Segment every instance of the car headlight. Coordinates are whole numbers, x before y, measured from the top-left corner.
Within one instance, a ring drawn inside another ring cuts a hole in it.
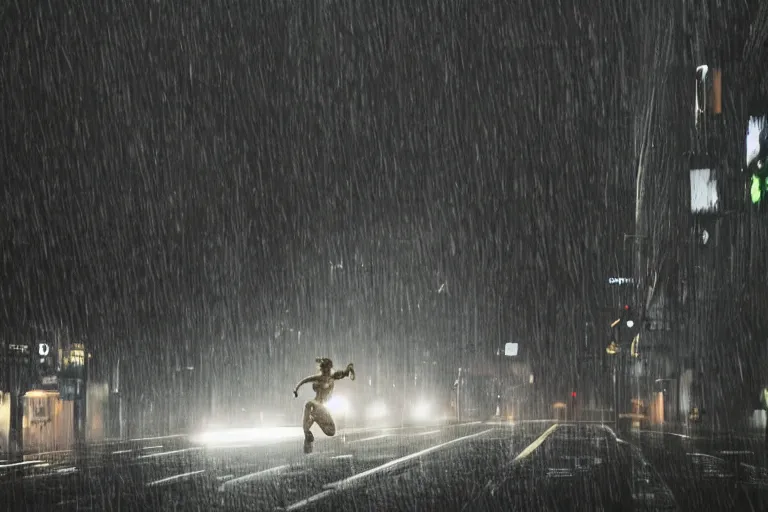
[[[338,396],[332,396],[329,400],[325,405],[329,412],[334,415],[344,415],[348,414],[350,410],[350,406],[348,401],[344,397]]]
[[[370,405],[367,409],[366,414],[367,418],[372,419],[380,419],[388,416],[389,412],[388,408],[386,404],[382,402],[377,402]]]
[[[420,420],[426,420],[431,418],[432,414],[432,405],[428,402],[418,402],[411,410],[411,414],[413,419]]]

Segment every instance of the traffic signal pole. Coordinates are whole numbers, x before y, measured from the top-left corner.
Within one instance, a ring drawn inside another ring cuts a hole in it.
[[[10,410],[8,439],[9,443],[8,454],[11,460],[18,461],[23,459],[23,432],[24,398],[27,387],[27,373],[29,365],[30,349],[29,345],[6,345],[6,361],[8,373],[8,387],[10,391]]]
[[[11,392],[10,404],[9,447],[9,456],[12,461],[19,461],[23,459],[23,419],[24,411],[23,402],[24,398],[23,393],[20,389],[13,389]]]

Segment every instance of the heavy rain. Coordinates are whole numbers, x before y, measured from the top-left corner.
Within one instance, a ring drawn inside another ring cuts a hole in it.
[[[759,0],[650,2],[641,0],[319,0],[94,2],[8,1],[0,5],[0,156],[2,239],[0,335],[0,506],[7,510],[92,511],[245,510],[768,510],[768,2]]]

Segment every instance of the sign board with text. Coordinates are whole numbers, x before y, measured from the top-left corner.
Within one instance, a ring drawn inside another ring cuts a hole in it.
[[[63,379],[85,379],[85,361],[86,355],[84,346],[81,344],[73,344],[71,348],[64,352],[61,363],[61,369],[60,374]]]
[[[60,399],[66,401],[70,401],[83,398],[85,393],[85,388],[84,381],[77,379],[71,379],[67,378],[65,379],[61,379],[59,386]]]

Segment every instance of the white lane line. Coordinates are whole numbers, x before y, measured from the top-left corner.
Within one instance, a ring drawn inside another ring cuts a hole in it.
[[[124,454],[133,452],[133,450],[129,449],[125,449],[127,450],[123,450],[113,451],[112,453],[113,455]]]
[[[371,441],[384,438],[390,437],[393,435],[391,434],[380,434],[382,435],[378,435],[361,439],[350,441],[347,444],[359,443],[364,442]]]
[[[156,445],[158,446],[153,446],[143,447],[142,450],[150,450],[157,449],[161,449],[164,447],[161,445]]]
[[[234,478],[234,474],[227,474],[229,475],[224,475],[216,477],[218,481],[223,481],[228,480]]]
[[[690,452],[686,454],[693,457],[699,457],[703,459],[715,460],[716,461],[721,462],[725,462],[725,460],[719,457],[704,453],[694,452]]]
[[[59,450],[57,451],[40,452],[33,455],[37,457],[43,456],[61,454],[71,453],[73,451],[71,450]]]
[[[319,501],[333,494],[334,490],[325,490],[321,492],[311,496],[305,499],[295,503],[282,510],[284,510],[287,512],[301,509],[317,501]]]
[[[245,475],[244,476],[229,480],[225,482],[219,487],[218,492],[224,492],[228,487],[232,487],[241,483],[252,481],[271,476],[276,476],[291,466],[288,465],[280,465],[282,466],[273,467],[268,469]]]
[[[351,454],[346,454],[342,455],[339,455],[331,457],[331,460],[348,459],[352,459],[354,456]]]
[[[324,489],[342,490],[348,488],[359,481],[407,462],[424,456],[435,451],[442,449],[454,444],[484,435],[495,429],[489,429],[481,432],[465,436],[446,442],[435,445],[425,449],[391,461],[366,471],[362,472],[339,481],[330,483],[325,485]]]
[[[439,433],[442,431],[438,430],[435,430],[431,431],[418,433],[414,433],[413,436],[425,436]]]
[[[45,461],[39,460],[29,460],[31,461],[27,461],[0,465],[0,469],[3,469],[17,467],[26,466],[43,463]]]
[[[151,487],[188,478],[205,472],[205,470],[198,470],[163,478],[146,484],[147,487]]]
[[[558,428],[558,423],[548,428],[543,434],[529,445],[522,451],[513,459],[513,463],[518,461],[530,455],[534,451]]]
[[[183,438],[188,436],[185,434],[177,434],[175,435],[159,436],[130,439],[126,440],[118,438],[108,438],[103,441],[108,442],[133,442],[150,441],[154,441],[168,439]]]
[[[194,447],[190,448],[175,450],[165,452],[161,452],[144,455],[137,458],[141,459],[159,457],[169,455],[188,452],[193,451],[198,451],[202,450],[202,447]]]

